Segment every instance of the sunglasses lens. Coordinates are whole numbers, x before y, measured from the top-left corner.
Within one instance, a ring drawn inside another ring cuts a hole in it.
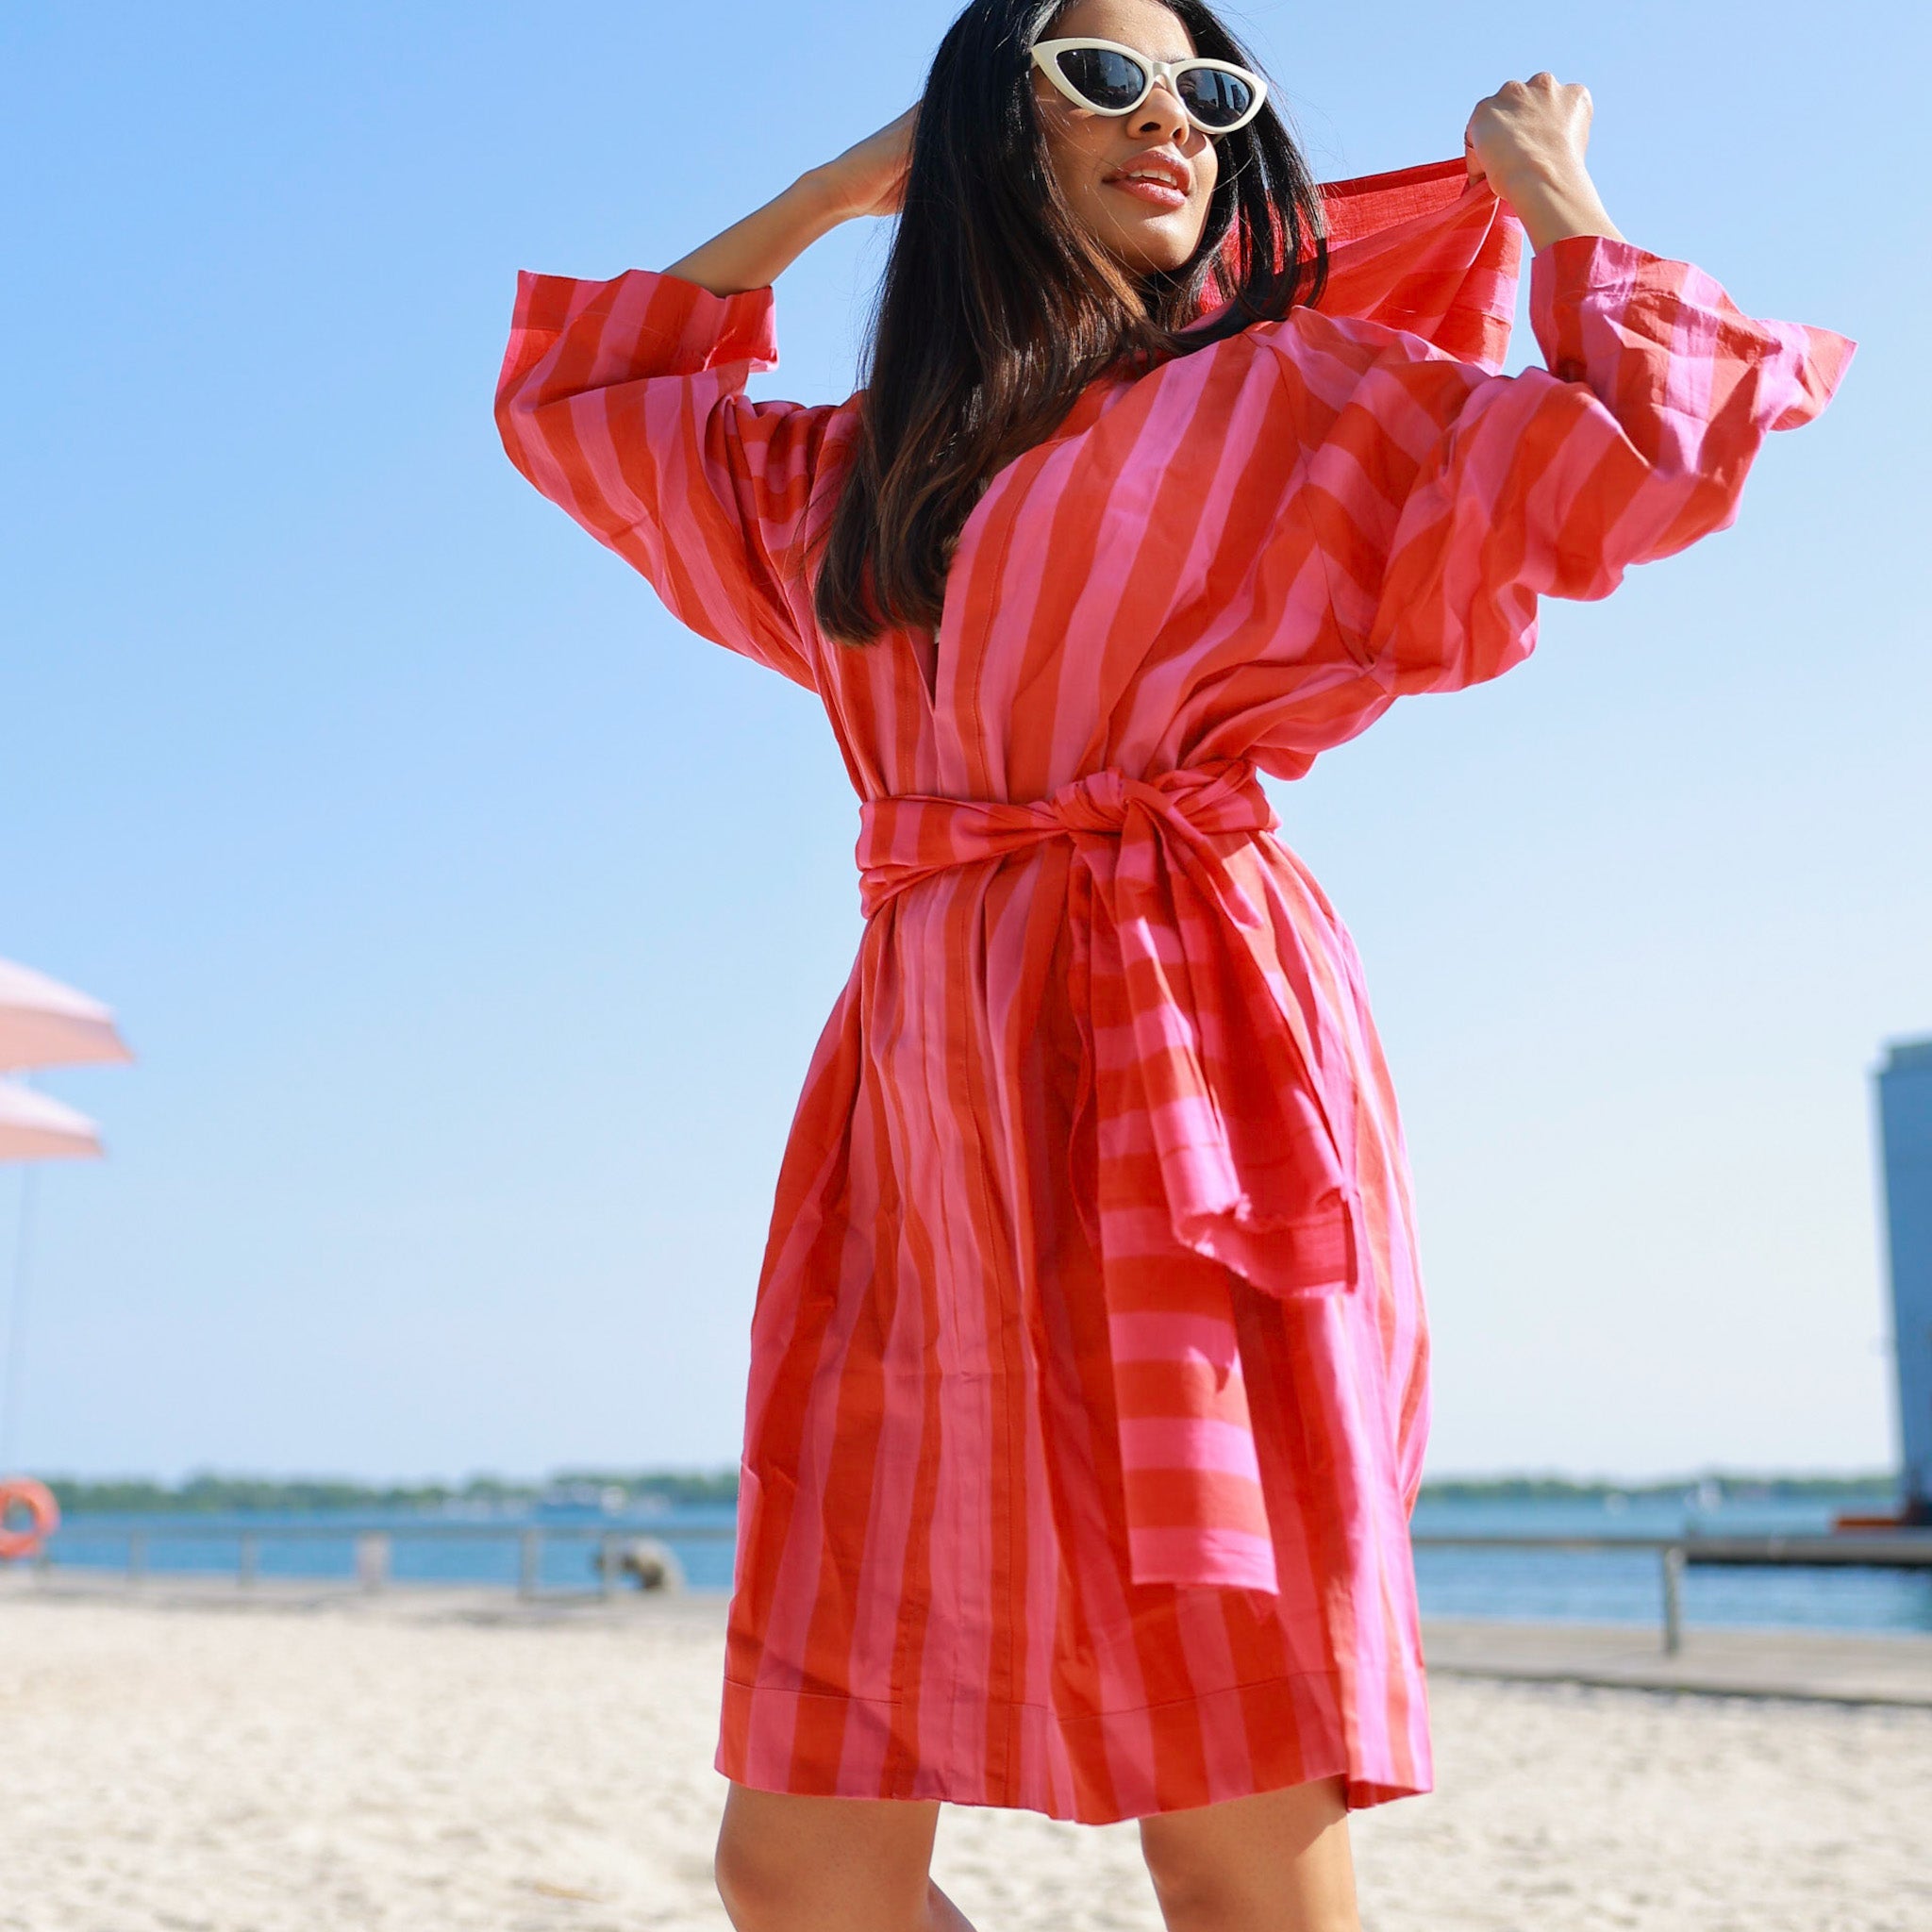
[[[1228,128],[1241,122],[1254,105],[1255,88],[1241,75],[1212,69],[1193,69],[1179,76],[1179,92],[1183,105],[1199,125],[1208,129]]]
[[[1061,51],[1057,58],[1059,72],[1086,102],[1104,112],[1124,112],[1133,107],[1147,90],[1147,73],[1124,54],[1105,49],[1084,48]]]

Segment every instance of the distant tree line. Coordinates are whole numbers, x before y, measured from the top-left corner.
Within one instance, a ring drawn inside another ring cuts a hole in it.
[[[242,1512],[418,1511],[431,1513],[459,1508],[517,1509],[541,1505],[617,1503],[625,1507],[650,1501],[671,1506],[734,1505],[739,1485],[735,1470],[712,1472],[563,1473],[541,1482],[519,1482],[480,1475],[459,1484],[371,1485],[330,1479],[280,1479],[200,1474],[174,1485],[135,1478],[91,1481],[55,1475],[45,1478],[65,1514],[225,1514]]]
[[[1629,1498],[1676,1498],[1707,1490],[1715,1491],[1724,1504],[1745,1503],[1854,1500],[1894,1493],[1899,1477],[1890,1471],[1865,1474],[1837,1475],[1774,1475],[1719,1473],[1635,1484],[1531,1476],[1425,1481],[1421,1490],[1422,1501],[1441,1503],[1590,1502],[1614,1495]]]
[[[731,1506],[737,1499],[736,1471],[711,1472],[561,1472],[542,1482],[518,1482],[479,1475],[460,1484],[372,1485],[327,1479],[275,1479],[200,1474],[175,1486],[137,1479],[89,1481],[55,1476],[47,1480],[67,1514],[223,1514],[252,1512],[515,1510],[545,1505],[628,1507],[653,1503],[670,1507]],[[1897,1484],[1893,1474],[1874,1473],[1867,1475],[1822,1476],[1721,1474],[1630,1485],[1535,1476],[1438,1480],[1424,1484],[1422,1499],[1430,1503],[1599,1502],[1607,1497],[1675,1497],[1714,1489],[1723,1504],[1795,1501],[1828,1503],[1891,1494]]]

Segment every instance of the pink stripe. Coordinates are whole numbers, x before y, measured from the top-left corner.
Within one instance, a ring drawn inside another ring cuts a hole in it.
[[[1227,1640],[1224,1605],[1215,1592],[1186,1591],[1179,1593],[1177,1614],[1192,1667],[1203,1683],[1239,1684],[1241,1674]],[[1200,1728],[1212,1802],[1224,1802],[1255,1791],[1255,1767],[1244,1726],[1235,1722],[1206,1722]]]
[[[1233,1322],[1206,1316],[1146,1312],[1111,1315],[1108,1331],[1112,1354],[1117,1361],[1153,1360],[1165,1361],[1204,1360],[1221,1371],[1239,1374],[1241,1367]]]
[[[1160,1526],[1137,1526],[1129,1531],[1134,1573],[1142,1582],[1185,1585],[1198,1581],[1204,1559],[1223,1588],[1258,1590],[1272,1595],[1276,1591],[1276,1566],[1270,1538],[1225,1528],[1178,1529]]]
[[[1200,1417],[1149,1418],[1123,1417],[1119,1428],[1123,1466],[1130,1470],[1201,1470],[1253,1479],[1259,1484],[1259,1472],[1252,1431],[1231,1424]]]

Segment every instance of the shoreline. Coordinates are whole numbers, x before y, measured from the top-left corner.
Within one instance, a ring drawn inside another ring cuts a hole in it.
[[[1932,1634],[1690,1625],[1678,1654],[1664,1654],[1653,1625],[1541,1620],[1457,1618],[1423,1621],[1429,1676],[1725,1697],[1932,1709]],[[373,1591],[349,1581],[261,1578],[243,1586],[218,1574],[153,1573],[136,1583],[114,1572],[0,1572],[0,1612],[12,1604],[83,1605],[223,1614],[336,1615],[358,1621],[528,1627],[625,1628],[643,1621],[675,1619],[723,1634],[728,1592],[691,1589],[671,1594],[545,1591],[526,1598],[509,1590],[401,1581]]]

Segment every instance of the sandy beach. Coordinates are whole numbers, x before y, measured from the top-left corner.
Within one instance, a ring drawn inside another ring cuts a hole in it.
[[[14,1587],[0,1592],[0,1925],[8,1932],[481,1932],[725,1927],[708,1883],[709,1848],[723,1787],[710,1769],[723,1611],[708,1599],[533,1616],[472,1599],[352,1598],[306,1607],[45,1598]],[[1924,1806],[1932,1785],[1932,1712],[1443,1679],[1434,1689],[1440,1790],[1358,1818],[1355,1837],[1370,1932],[1583,1932],[1616,1926],[1649,1932],[1924,1932],[1932,1925],[1932,1874]],[[1094,1832],[1011,1815],[950,1811],[941,1823],[938,1874],[985,1932],[1150,1932],[1158,1925],[1130,1826]]]

